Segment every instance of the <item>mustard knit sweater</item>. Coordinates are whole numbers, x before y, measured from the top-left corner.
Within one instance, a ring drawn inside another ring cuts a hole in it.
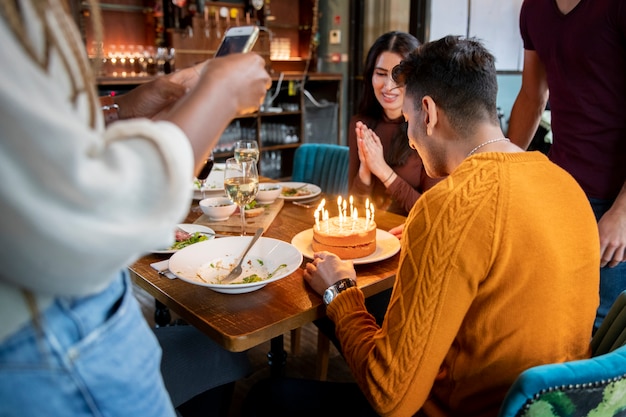
[[[359,385],[379,414],[386,416],[410,416],[416,414],[428,416],[496,416],[505,393],[521,371],[535,365],[579,359],[589,357],[589,340],[599,298],[599,242],[597,226],[587,199],[573,178],[538,152],[518,153],[481,153],[468,158],[446,179],[424,194],[417,202],[408,217],[402,238],[402,248],[395,285],[384,323],[380,328],[366,311],[362,292],[357,287],[344,292],[328,307],[328,315],[336,324],[344,355]]]

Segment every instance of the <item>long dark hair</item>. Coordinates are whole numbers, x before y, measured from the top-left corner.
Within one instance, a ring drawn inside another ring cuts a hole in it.
[[[397,54],[403,58],[405,58],[415,49],[420,45],[419,40],[409,33],[397,31],[391,31],[380,36],[369,49],[366,59],[363,76],[362,96],[359,105],[358,115],[364,118],[364,122],[373,130],[381,119],[382,121],[385,116],[383,108],[376,98],[372,84],[372,79],[379,56],[384,52],[389,52]],[[405,162],[407,157],[414,151],[409,148],[407,138],[407,123],[400,123],[397,131],[394,135],[390,146],[385,151],[385,159],[392,167],[401,165]]]

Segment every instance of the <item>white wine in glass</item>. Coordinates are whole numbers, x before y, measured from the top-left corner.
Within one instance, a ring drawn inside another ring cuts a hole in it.
[[[258,173],[255,160],[250,159],[246,159],[239,161],[235,158],[228,158],[225,163],[224,182],[226,192],[230,199],[232,201],[239,206],[241,218],[241,235],[245,237],[245,205],[251,203],[257,195],[259,182]]]
[[[259,149],[256,140],[241,140],[236,142],[234,150],[234,157],[239,161],[246,159],[253,159],[257,164],[259,159]]]

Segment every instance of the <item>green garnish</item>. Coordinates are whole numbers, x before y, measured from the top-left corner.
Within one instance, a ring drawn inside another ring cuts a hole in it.
[[[281,264],[273,271],[269,274],[268,275],[267,279],[269,279],[275,275],[279,270],[284,268],[287,267],[287,264]]]
[[[252,283],[256,282],[260,282],[271,278],[280,270],[288,266],[286,265],[288,264],[281,264],[265,278],[263,278],[257,274],[252,274],[248,276],[243,278],[240,282],[232,282],[231,285],[242,284]],[[257,261],[262,264],[264,264],[263,263],[259,258]]]
[[[257,204],[256,200],[253,200],[253,201],[245,205],[245,210],[249,210],[254,208],[258,205]]]
[[[282,195],[287,196],[292,196],[296,194],[297,194],[298,190],[294,188],[286,188],[282,190]]]
[[[204,235],[198,232],[195,232],[191,237],[185,240],[175,242],[170,248],[170,250],[179,250],[192,244],[194,244],[203,241],[208,240],[208,238]]]
[[[243,279],[241,283],[244,284],[248,283],[259,282],[263,280],[260,276],[256,274],[252,274],[252,275],[245,277]]]

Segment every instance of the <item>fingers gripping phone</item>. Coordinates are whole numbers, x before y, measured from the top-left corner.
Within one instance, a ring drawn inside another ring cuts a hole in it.
[[[249,52],[253,47],[259,35],[259,28],[256,26],[240,26],[229,28],[224,35],[216,53],[214,57],[224,56],[233,53]]]

